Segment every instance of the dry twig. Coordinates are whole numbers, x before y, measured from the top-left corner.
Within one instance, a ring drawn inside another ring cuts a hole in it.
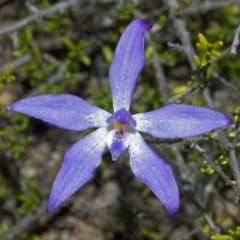
[[[73,6],[78,4],[79,1],[77,0],[71,0],[63,2],[62,2],[55,4],[48,8],[37,12],[37,13],[22,20],[11,25],[0,29],[0,36],[16,31],[17,31],[31,23],[36,21],[42,18],[50,15],[56,12],[65,10]]]

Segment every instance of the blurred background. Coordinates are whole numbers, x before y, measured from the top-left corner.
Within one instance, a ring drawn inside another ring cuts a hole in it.
[[[20,1],[0,0],[0,239],[29,240],[112,240],[186,240],[191,239],[240,240],[240,210],[238,202],[240,194],[239,176],[238,172],[239,166],[238,132],[240,108],[240,82],[239,78],[240,64],[238,44],[240,31],[240,0],[186,0],[182,1],[134,0],[127,1],[101,0],[71,0],[67,1],[39,0]],[[134,19],[141,17],[154,25],[146,36],[145,47],[147,61],[138,81],[134,94],[130,111],[134,113],[153,110],[172,102],[212,107],[229,115],[235,122],[235,127],[229,127],[220,132],[224,135],[225,142],[218,138],[219,134],[215,132],[191,139],[172,141],[159,140],[145,134],[144,137],[154,151],[171,164],[180,190],[180,212],[171,218],[163,205],[145,185],[135,178],[129,166],[129,153],[124,153],[116,162],[112,161],[109,152],[105,152],[101,163],[95,172],[93,179],[66,201],[59,209],[52,213],[46,212],[46,205],[53,181],[60,167],[64,153],[70,146],[91,131],[77,132],[63,130],[41,121],[21,114],[6,112],[6,106],[20,99],[40,94],[69,93],[80,97],[112,113],[112,98],[109,86],[108,71],[117,43],[125,27]]]

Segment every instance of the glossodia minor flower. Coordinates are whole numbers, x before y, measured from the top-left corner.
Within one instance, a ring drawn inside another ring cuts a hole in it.
[[[51,192],[48,204],[48,210],[53,211],[67,198],[92,177],[95,169],[99,164],[104,150],[107,145],[111,153],[113,160],[116,160],[122,152],[128,149],[130,156],[130,165],[135,176],[145,183],[161,201],[165,206],[170,214],[174,214],[178,211],[179,203],[179,194],[177,185],[170,165],[165,162],[150,149],[144,141],[138,131],[148,133],[155,137],[164,138],[185,138],[199,135],[224,126],[232,124],[232,120],[224,114],[212,109],[204,107],[198,107],[182,104],[169,104],[157,110],[149,112],[131,115],[129,110],[132,94],[138,77],[145,63],[144,46],[144,38],[146,31],[152,26],[141,19],[136,19],[128,26],[122,35],[117,47],[110,69],[109,76],[113,102],[114,113],[111,114],[75,96],[67,94],[52,95],[54,94],[36,96],[21,100],[9,106],[8,110],[19,112],[29,115],[55,125],[61,128],[78,131],[90,128],[100,128],[93,132],[77,142],[67,150],[60,170],[54,182]]]

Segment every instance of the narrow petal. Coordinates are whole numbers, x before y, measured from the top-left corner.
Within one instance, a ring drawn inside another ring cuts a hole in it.
[[[106,128],[104,127],[95,131],[89,135],[79,141],[72,146],[66,153],[60,170],[54,182],[49,199],[48,206],[48,211],[54,211],[60,204],[77,190],[91,178],[95,169],[99,164],[101,160],[102,155],[106,145],[105,139],[108,132]]]
[[[111,89],[113,100],[114,112],[122,108],[129,110],[132,95],[137,79],[145,63],[144,44],[144,37],[146,32],[152,25],[141,19],[136,19],[128,25],[121,37],[118,43],[113,60],[110,67],[109,74]]]
[[[125,151],[129,145],[130,141],[129,140],[129,135],[125,130],[123,133],[117,132],[117,134],[115,128],[108,133],[106,140],[107,141],[107,145],[111,153],[112,157],[113,160],[117,160],[117,159],[123,151]]]
[[[166,207],[170,215],[174,215],[178,211],[179,205],[179,194],[177,185],[170,165],[166,163],[153,152],[146,144],[138,132],[134,134],[130,134],[131,137],[129,149],[130,157],[130,165],[136,177],[138,178],[147,185]]]
[[[136,130],[148,133],[156,137],[163,138],[183,138],[195,136],[211,131],[215,129],[229,125],[233,123],[231,119],[226,115],[213,109],[205,107],[199,107],[190,105],[180,104],[169,104],[155,111],[133,115],[133,117],[137,123]]]
[[[41,95],[24,99],[19,101],[12,104],[7,107],[8,110],[13,111],[19,112],[42,120],[55,125],[62,128],[70,130],[82,130],[93,127],[97,127],[106,126],[106,120],[110,115],[109,113],[95,106],[94,106],[80,98],[69,94],[61,94],[55,95],[52,94],[48,95]]]

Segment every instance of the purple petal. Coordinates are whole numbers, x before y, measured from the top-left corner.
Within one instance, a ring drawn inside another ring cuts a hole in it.
[[[112,157],[113,160],[117,160],[117,159],[123,151],[125,151],[129,145],[129,134],[125,131],[121,134],[122,133],[117,133],[116,135],[116,130],[114,129],[110,131],[107,136],[107,145],[111,153]]]
[[[180,104],[169,104],[155,111],[133,115],[133,117],[137,123],[136,130],[148,133],[156,137],[163,138],[183,138],[195,136],[211,131],[215,129],[229,125],[233,123],[231,119],[226,115],[213,109],[205,107],[199,107],[190,105]]]
[[[72,146],[66,153],[60,170],[54,182],[49,199],[48,206],[48,211],[54,211],[60,204],[77,190],[91,178],[95,169],[99,164],[101,160],[102,155],[106,145],[105,139],[108,132],[108,130],[104,127],[95,131],[89,135],[79,141]]]
[[[72,130],[82,130],[93,127],[97,127],[106,126],[106,120],[110,115],[109,113],[95,106],[94,106],[78,97],[68,94],[59,94],[57,95],[43,95],[32,97],[27,98],[19,101],[12,104],[7,107],[8,110],[13,111],[19,112],[42,120],[55,125],[62,128]]]
[[[136,126],[136,122],[135,120],[128,111],[124,108],[121,109],[117,111],[113,114],[107,119],[107,123],[111,123],[115,121],[116,121],[123,125],[131,125]]]
[[[137,79],[145,63],[144,44],[144,37],[147,30],[151,28],[151,24],[148,23],[141,19],[136,19],[128,25],[121,37],[118,43],[113,60],[110,67],[109,74],[111,89],[113,100],[114,112],[122,108],[129,110],[132,95]]]
[[[138,178],[146,184],[160,200],[164,204],[168,211],[170,215],[174,215],[178,211],[179,205],[179,194],[177,185],[170,165],[166,163],[153,152],[146,144],[142,138],[139,133],[130,135],[131,139],[129,148],[130,158],[130,165],[133,171],[137,178]]]

